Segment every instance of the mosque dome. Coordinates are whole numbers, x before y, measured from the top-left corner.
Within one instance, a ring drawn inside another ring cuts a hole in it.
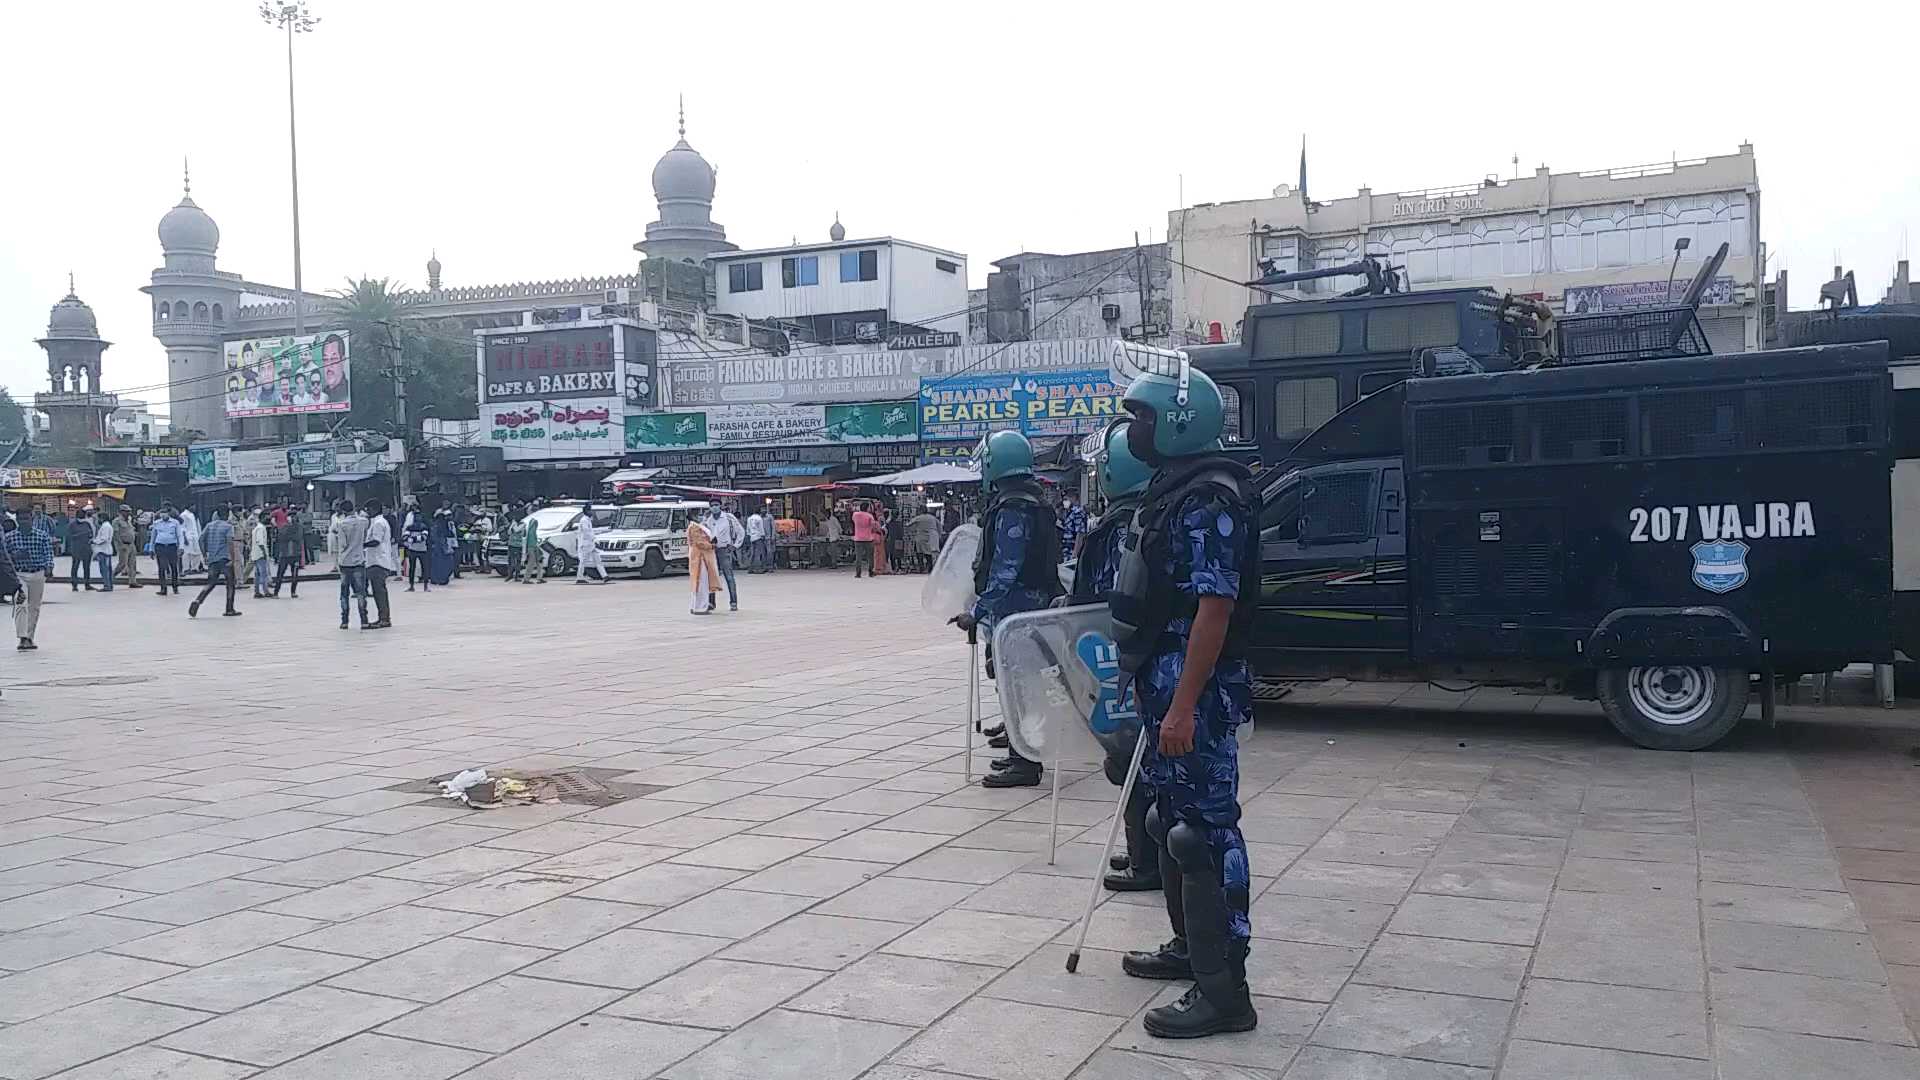
[[[829,232],[830,240],[837,243],[844,240],[846,236],[846,230],[836,213],[834,221],[830,228]]]
[[[48,326],[48,338],[98,338],[99,332],[94,311],[71,291],[52,308]]]
[[[716,178],[715,171],[700,154],[691,147],[683,136],[659,159],[651,174],[652,186],[657,201],[681,199],[711,203],[714,194]]]
[[[164,215],[157,229],[163,251],[213,255],[219,243],[219,230],[214,220],[191,199],[190,195],[184,195],[181,201]]]

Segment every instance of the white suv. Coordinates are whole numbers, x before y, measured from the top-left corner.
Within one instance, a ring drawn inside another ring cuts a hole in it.
[[[578,527],[584,505],[577,502],[559,501],[538,509],[532,514],[539,527],[539,537],[547,563],[547,572],[553,576],[573,573],[578,536]],[[497,530],[487,541],[486,552],[489,567],[503,576],[507,573],[509,536]],[[605,530],[617,517],[623,508],[610,504],[593,504],[593,514],[596,530]],[[515,523],[513,532],[519,534],[524,528],[524,522]],[[517,534],[511,540],[517,544],[521,542]]]
[[[665,501],[619,506],[611,524],[599,526],[596,541],[604,568],[610,573],[621,571],[637,571],[642,578],[661,577],[670,567],[684,569],[688,560],[687,529],[690,517],[696,519],[705,513],[710,503],[691,501]]]

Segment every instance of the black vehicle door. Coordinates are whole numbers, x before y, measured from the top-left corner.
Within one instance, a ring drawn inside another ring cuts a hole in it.
[[[1342,463],[1300,470],[1268,493],[1261,535],[1262,567],[1261,605],[1253,636],[1256,647],[1313,651],[1369,650],[1388,647],[1393,636],[1380,633],[1382,589],[1372,584],[1376,560],[1376,522],[1382,503],[1382,469],[1375,463]]]

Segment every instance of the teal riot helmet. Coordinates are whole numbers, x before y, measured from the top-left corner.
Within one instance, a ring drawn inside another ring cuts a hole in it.
[[[1180,354],[1172,372],[1157,366],[1132,378],[1121,402],[1130,419],[1127,428],[1127,446],[1136,458],[1151,465],[1219,449],[1225,419],[1221,391],[1207,374],[1192,369],[1184,353]]]
[[[1103,452],[1099,465],[1099,481],[1101,489],[1107,499],[1112,500],[1135,494],[1145,489],[1152,479],[1153,469],[1134,454],[1128,446],[1128,431],[1131,421],[1119,420],[1109,426],[1103,437]]]
[[[1014,476],[1031,476],[1033,472],[1033,454],[1030,442],[1022,433],[1010,429],[991,433],[982,439],[977,454],[980,463],[983,482],[991,486]]]

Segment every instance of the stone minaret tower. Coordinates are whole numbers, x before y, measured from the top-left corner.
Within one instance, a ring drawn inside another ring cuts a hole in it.
[[[153,334],[161,341],[168,355],[170,418],[173,432],[198,431],[214,439],[228,436],[231,427],[224,413],[224,366],[222,346],[224,332],[237,313],[241,278],[236,274],[218,272],[214,263],[220,232],[213,219],[192,200],[188,176],[182,200],[162,217],[158,229],[164,262],[143,289],[153,300]]]
[[[103,441],[106,430],[106,420],[118,402],[113,395],[102,393],[102,355],[110,343],[100,337],[94,311],[77,297],[70,275],[69,293],[52,308],[46,337],[36,341],[47,353],[50,392],[36,394],[34,407],[49,416],[50,441],[59,448],[83,448]]]
[[[727,242],[723,227],[711,219],[717,173],[686,140],[684,105],[682,101],[678,130],[679,140],[658,161],[650,175],[660,218],[645,227],[645,239],[633,245],[649,258],[682,261],[698,265],[712,252],[737,250],[737,245]]]

